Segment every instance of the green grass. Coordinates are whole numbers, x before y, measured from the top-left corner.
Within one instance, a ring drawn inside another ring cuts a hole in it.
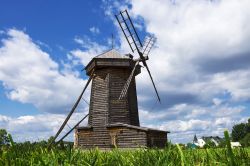
[[[90,165],[119,166],[125,165],[126,166],[144,166],[151,165],[156,166],[167,165],[171,166],[198,165],[217,165],[221,166],[226,165],[250,165],[250,148],[243,148],[231,149],[228,143],[226,148],[191,149],[183,149],[178,145],[172,145],[164,149],[148,149],[126,150],[115,149],[111,151],[101,151],[97,149],[89,150],[74,149],[69,146],[63,149],[57,148],[53,148],[49,151],[45,146],[33,144],[15,144],[12,140],[10,146],[0,147],[0,166],[8,165],[12,166],[13,165],[61,165]],[[225,133],[225,138],[229,140],[227,131]]]
[[[75,149],[67,148],[63,150],[57,149],[47,150],[46,148],[36,147],[31,147],[13,146],[8,148],[0,150],[0,165],[108,165],[113,165],[117,166],[122,165],[134,166],[159,165],[226,165],[232,165],[232,157],[234,162],[233,165],[250,165],[250,148],[244,149],[245,148],[235,149],[232,150],[233,156],[230,155],[227,148],[215,149],[209,149],[183,150],[178,146],[173,146],[162,150],[156,149],[121,150],[115,149],[111,151],[101,151],[97,149],[84,151]]]

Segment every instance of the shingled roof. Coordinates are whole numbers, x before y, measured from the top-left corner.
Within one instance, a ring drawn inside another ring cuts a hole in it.
[[[107,59],[105,58],[120,59],[129,59],[129,57],[124,55],[122,55],[117,51],[114,49],[112,49],[108,51],[96,56],[96,57],[93,58],[104,58]]]
[[[89,75],[91,70],[95,68],[112,67],[122,67],[124,68],[128,67],[132,68],[135,62],[133,60],[131,55],[130,54],[126,55],[123,55],[119,53],[119,52],[114,49],[111,49],[101,54],[96,56],[89,62],[85,68],[87,76],[88,75]]]

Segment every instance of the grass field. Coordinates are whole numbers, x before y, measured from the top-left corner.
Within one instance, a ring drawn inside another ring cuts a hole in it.
[[[10,146],[4,146],[0,147],[0,166],[9,165],[9,166],[16,165],[69,165],[98,165],[117,166],[121,165],[132,166],[143,166],[152,165],[156,166],[161,165],[179,166],[190,165],[228,165],[241,165],[245,166],[250,165],[250,148],[243,148],[231,149],[228,132],[225,132],[225,136],[227,144],[226,148],[189,149],[182,148],[178,145],[170,145],[164,149],[148,149],[142,148],[135,150],[123,150],[115,149],[111,151],[101,151],[97,149],[87,150],[73,149],[72,146],[62,147],[55,147],[48,151],[46,144],[21,144],[23,143],[16,144],[11,140]]]
[[[153,165],[250,165],[250,148],[243,149],[243,148],[238,149],[234,149],[231,155],[227,148],[218,149],[209,149],[183,150],[178,146],[173,146],[162,150],[156,149],[123,150],[101,151],[97,149],[85,151],[81,150],[73,149],[69,147],[65,148],[64,150],[60,149],[53,149],[49,151],[45,148],[34,146],[27,147],[21,146],[16,146],[0,150],[0,165],[112,165],[116,166],[121,165],[140,166]]]

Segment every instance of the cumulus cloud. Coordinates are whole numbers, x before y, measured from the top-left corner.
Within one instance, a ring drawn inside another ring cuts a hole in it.
[[[193,105],[183,104],[177,104],[179,105],[174,105],[173,107],[160,111],[156,112],[152,110],[148,109],[146,110],[140,109],[140,117],[143,123],[148,124],[157,124],[161,123],[165,121],[176,119],[180,120],[199,119],[207,119],[211,120],[215,118],[227,117],[231,117],[235,119],[241,118],[241,114],[239,113],[246,112],[247,108],[242,106],[229,106],[228,104],[218,105],[220,106],[215,105],[211,106],[210,105],[206,107],[204,106]]]
[[[59,114],[53,114],[48,113],[44,114],[40,114],[32,116],[29,115],[25,116],[16,117],[16,118],[0,115],[0,128],[4,128],[10,133],[13,135],[14,140],[19,142],[26,141],[35,141],[46,140],[51,136],[55,135],[55,134],[66,117],[65,115]],[[65,134],[68,131],[79,121],[83,118],[82,114],[86,114],[86,112],[82,113],[79,112],[75,114],[74,113],[68,124],[59,136],[59,138]],[[73,140],[73,133],[66,138],[66,140]],[[86,125],[87,119],[86,119],[80,124],[82,125]]]
[[[148,63],[162,100],[162,104],[154,104],[157,99],[153,96],[154,91],[147,72],[143,69],[141,74],[137,76],[137,86],[140,111],[140,119],[142,126],[146,126],[171,131],[170,138],[175,142],[186,142],[192,140],[194,133],[199,136],[212,135],[222,135],[224,129],[231,129],[234,123],[246,122],[249,111],[249,107],[244,106],[250,101],[250,70],[249,66],[250,60],[249,56],[250,52],[249,42],[250,36],[250,2],[246,0],[239,1],[235,0],[220,0],[216,1],[200,0],[172,1],[158,0],[154,1],[148,0],[141,1],[131,0],[123,3],[108,1],[103,1],[105,7],[105,14],[111,17],[117,27],[120,43],[120,51],[126,53],[130,52],[129,47],[114,18],[113,14],[120,10],[128,8],[132,18],[135,22],[136,28],[143,34],[147,33],[154,34],[157,38],[157,47],[152,49]],[[3,39],[0,51],[0,60],[4,62],[8,60],[8,64],[13,63],[18,71],[13,70],[9,65],[0,64],[0,78],[8,92],[9,98],[23,102],[30,102],[42,109],[44,101],[50,100],[54,103],[69,103],[81,88],[80,82],[85,82],[78,78],[77,74],[70,72],[61,73],[57,63],[51,59],[47,53],[43,51],[23,32],[12,30],[19,33],[14,35],[9,31],[8,38]],[[77,37],[73,39],[81,47],[68,52],[68,59],[75,65],[83,64],[85,67],[92,57],[104,52],[108,47],[99,44],[86,37]],[[39,67],[38,78],[32,75],[25,74],[29,71],[36,71],[35,66]],[[2,125],[11,117],[0,117]],[[35,81],[28,82],[26,77],[31,77]],[[24,61],[22,66],[17,62]],[[42,102],[42,106],[38,105],[39,101]],[[58,96],[52,92],[57,91]],[[18,42],[23,47],[18,47]],[[20,55],[27,57],[22,59]],[[68,87],[74,88],[69,91]],[[12,57],[11,60],[5,57]],[[58,104],[64,108],[66,106]],[[75,88],[71,87],[72,83]],[[67,63],[64,68],[67,68]]]
[[[223,137],[223,130],[231,130],[233,125],[244,122],[245,124],[248,118],[240,115],[241,112],[247,112],[245,107],[223,105],[219,106],[215,105],[212,107],[202,107],[194,105],[180,104],[181,105],[176,105],[168,110],[155,113],[155,112],[144,110],[140,110],[140,120],[142,125],[153,128],[157,128],[162,130],[166,130],[171,132],[169,135],[170,140],[174,142],[186,142],[191,141],[194,135],[200,136],[219,136]]]
[[[91,33],[95,34],[99,34],[100,32],[99,28],[92,26],[94,27],[92,27],[89,29]]]
[[[29,36],[25,32],[14,29],[9,29],[6,33],[7,37],[1,40],[2,44],[0,48],[0,79],[5,89],[9,99],[25,103],[31,103],[41,111],[45,112],[64,113],[70,109],[78,96],[85,83],[85,80],[78,78],[76,75],[69,72],[61,72],[59,69],[59,64],[51,59],[50,55],[42,50],[39,46],[35,44]]]
[[[81,49],[78,48],[70,51],[69,55],[68,53],[68,58],[73,61],[75,65],[77,64],[81,64],[85,66],[88,64],[93,57],[98,55],[108,50],[108,47],[100,44],[91,40],[91,39],[85,36],[83,37],[76,37],[75,36],[74,41],[81,46]]]
[[[160,92],[165,91],[164,93],[173,92],[183,94],[192,94],[205,101],[211,100],[214,95],[224,93],[225,90],[235,99],[249,99],[249,79],[247,79],[249,72],[249,56],[250,50],[248,46],[250,33],[250,23],[246,20],[249,20],[250,16],[249,8],[250,4],[248,0],[240,1],[231,0],[227,1],[207,1],[203,0],[195,1],[153,1],[146,1],[143,3],[131,0],[132,7],[131,11],[134,15],[143,16],[146,26],[147,32],[154,34],[158,40],[158,48],[152,51],[149,62],[151,68]],[[141,79],[137,79],[142,88],[150,85]],[[142,77],[145,77],[147,73],[143,72]],[[157,8],[157,12],[155,12],[154,8]],[[121,44],[127,45],[127,42]]]
[[[199,0],[195,1],[191,0],[181,1],[182,0],[169,1],[159,0],[155,1],[147,0],[142,3],[140,1],[132,0],[118,5],[117,3],[105,9],[115,12],[128,8],[129,12],[135,23],[139,23],[145,26],[145,33],[154,34],[157,38],[157,47],[153,48],[150,55],[148,63],[160,94],[162,101],[161,105],[155,103],[154,91],[147,73],[143,69],[141,74],[137,76],[137,82],[138,98],[140,106],[140,117],[143,125],[169,130],[172,130],[171,138],[176,142],[180,141],[185,142],[195,134],[201,135],[222,135],[224,128],[230,129],[235,122],[245,121],[249,115],[249,108],[244,106],[250,99],[249,79],[250,47],[248,46],[250,33],[250,2],[246,0],[241,1],[231,0],[221,0],[217,1]],[[120,34],[121,49],[125,52],[130,52],[127,42],[121,32]],[[179,133],[185,139],[180,139]]]

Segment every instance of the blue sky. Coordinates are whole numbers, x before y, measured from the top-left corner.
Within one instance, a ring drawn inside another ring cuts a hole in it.
[[[22,1],[2,0],[0,8],[0,128],[6,128],[14,137],[18,141],[46,139],[55,133],[79,94],[87,78],[81,70],[93,57],[111,48],[111,34],[115,35],[115,48],[122,53],[128,53],[130,50],[113,16],[120,10],[128,9],[142,40],[144,39],[146,33],[154,34],[158,40],[150,55],[149,66],[151,70],[162,100],[162,104],[157,103],[150,80],[145,69],[137,78],[137,85],[140,119],[141,125],[171,131],[170,138],[173,142],[186,142],[191,141],[193,136],[222,135],[225,129],[231,129],[235,123],[244,122],[249,118],[250,84],[249,52],[250,26],[249,20],[250,12],[250,5],[248,1],[224,0],[213,1],[203,0],[167,1],[159,0],[153,1],[147,0],[143,1],[129,0],[124,2],[118,1],[65,1]],[[69,122],[71,126],[88,112],[88,106],[83,102],[77,112]],[[88,90],[83,98],[89,99],[90,90]]]
[[[104,19],[104,11],[101,1],[76,1],[73,3],[69,1],[54,2],[36,1],[26,1],[26,3],[18,1],[3,1],[0,7],[1,14],[0,19],[1,30],[7,30],[11,28],[23,31],[30,36],[31,36],[33,41],[39,45],[42,49],[50,54],[50,58],[56,61],[59,61],[66,58],[67,52],[80,46],[72,39],[78,35],[79,37],[86,36],[104,45],[107,44],[107,38],[110,38],[112,33],[116,33],[113,23],[109,18]],[[5,101],[0,106],[0,110],[8,109],[6,115],[17,116],[29,114],[36,114],[39,112],[30,104],[22,104],[7,99],[3,87],[1,87],[1,101]],[[89,30],[97,27],[103,31],[97,35]],[[75,70],[80,70],[84,66],[78,65]],[[3,33],[0,37],[4,37]]]
[[[113,23],[109,18],[105,18],[104,12],[105,12],[102,5],[102,1],[95,0],[91,1],[74,1],[74,3],[66,0],[59,3],[55,1],[48,2],[44,1],[27,1],[23,2],[17,1],[3,1],[0,10],[1,8],[0,22],[2,30],[13,28],[24,31],[31,36],[34,41],[39,42],[45,41],[46,45],[41,45],[42,48],[50,53],[51,58],[57,61],[62,58],[66,56],[65,52],[77,47],[77,45],[72,38],[76,36],[87,36],[101,44],[106,44],[106,39],[110,37],[112,33],[116,33]],[[97,35],[92,33],[89,29],[93,27],[97,27],[103,31]],[[60,46],[66,50],[62,51],[60,48]]]

